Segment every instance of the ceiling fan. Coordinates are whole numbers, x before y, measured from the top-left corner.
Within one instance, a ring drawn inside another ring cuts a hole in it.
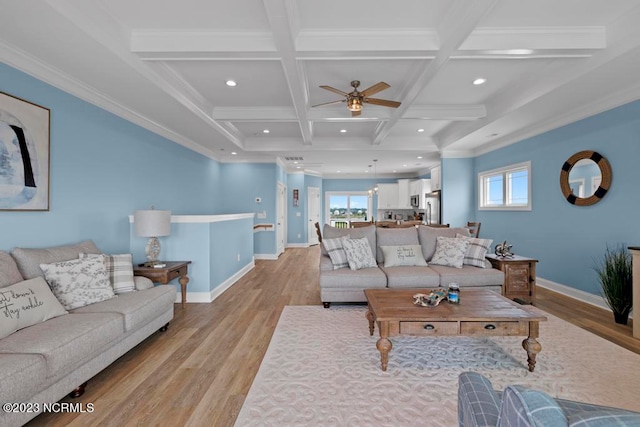
[[[394,108],[398,108],[401,104],[400,102],[368,97],[374,94],[386,89],[390,87],[390,85],[384,82],[379,82],[368,88],[360,92],[356,89],[360,86],[360,81],[355,80],[350,83],[353,88],[352,92],[348,93],[332,87],[324,85],[320,86],[320,88],[345,96],[346,99],[314,105],[314,107],[338,103],[347,103],[347,107],[352,113],[353,117],[361,115],[361,112],[363,103],[366,103]]]

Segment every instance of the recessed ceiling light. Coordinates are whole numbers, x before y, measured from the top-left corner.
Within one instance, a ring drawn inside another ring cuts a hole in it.
[[[407,164],[403,164],[403,167],[407,167]]]
[[[302,167],[300,166],[296,166],[297,169],[300,169]]]
[[[417,159],[421,159],[424,157],[422,156],[417,156]]]
[[[417,132],[421,133],[425,131],[426,130],[422,128],[418,128],[420,129],[417,129]]]
[[[270,133],[270,130],[269,129],[265,129],[264,128],[263,133],[266,134]]]
[[[398,171],[394,169],[393,172],[394,173],[396,173]]]
[[[341,173],[341,171],[339,170],[337,170],[336,173]]]
[[[341,128],[340,133],[345,133],[348,131],[346,129],[342,129]]]
[[[226,83],[226,85],[230,87],[234,87],[238,85],[237,84],[234,80],[227,80]]]
[[[295,164],[296,164],[300,163],[297,161],[292,162]]]
[[[237,155],[237,152],[231,152],[232,155]]]
[[[484,78],[476,78],[473,82],[474,85],[481,85],[485,83],[486,81],[486,79]]]

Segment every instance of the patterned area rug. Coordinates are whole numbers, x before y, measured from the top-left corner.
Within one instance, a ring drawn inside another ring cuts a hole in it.
[[[366,307],[338,306],[325,309],[319,306],[286,306],[282,314],[261,366],[235,424],[241,426],[457,426],[457,378],[460,373],[469,370],[479,372],[488,377],[498,390],[509,384],[520,384],[546,391],[553,396],[640,411],[640,356],[550,315],[548,321],[540,323],[540,339],[542,350],[538,355],[535,373],[527,371],[526,352],[521,348],[522,337],[474,338],[460,337],[430,338],[396,337],[391,339],[393,344],[387,372],[381,371],[379,353],[375,347],[378,331],[370,337],[365,317]]]

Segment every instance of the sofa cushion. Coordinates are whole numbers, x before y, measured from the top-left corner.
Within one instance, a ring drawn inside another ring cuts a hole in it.
[[[160,285],[149,289],[138,292],[132,292],[120,295],[116,298],[79,308],[72,311],[72,315],[79,313],[119,313],[122,317],[125,331],[137,329],[147,324],[158,316],[159,313],[164,312],[159,310],[160,306],[171,307],[175,301],[176,289],[173,285]]]
[[[462,239],[438,236],[437,239],[436,251],[430,261],[430,265],[437,265],[448,266],[458,268],[462,268],[465,255],[469,245],[469,241]]]
[[[322,245],[328,254],[331,260],[334,269],[345,268],[349,267],[347,256],[342,244],[342,238],[332,238],[328,239],[326,238],[322,240]]]
[[[11,253],[17,264],[19,271],[25,279],[29,279],[39,276],[45,277],[40,268],[40,264],[48,264],[56,262],[65,261],[78,258],[81,252],[98,254],[100,251],[90,239],[76,244],[71,245],[43,248],[14,248]]]
[[[553,398],[546,393],[516,385],[512,385],[505,388],[502,394],[502,400],[497,427],[518,427],[541,426],[552,426],[557,427],[568,426],[567,418],[563,410]]]
[[[384,262],[384,255],[380,247],[385,246],[414,245],[419,245],[417,229],[415,227],[399,228],[384,228],[378,227],[376,231],[377,246],[376,253],[376,259],[379,265]]]
[[[75,259],[48,264],[41,264],[40,266],[54,294],[67,310],[73,309],[113,298],[115,294],[109,281],[103,254],[92,258]]]
[[[124,328],[121,315],[113,313],[93,313],[91,314],[71,314],[57,317],[21,330],[5,338],[0,341],[0,354],[12,353],[39,354],[43,356],[46,362],[48,383],[51,383],[73,371],[87,361],[98,355],[121,338],[124,332]]]
[[[440,266],[431,264],[429,267],[440,275],[440,285],[446,287],[451,283],[457,283],[462,287],[502,286],[504,279],[504,272],[491,268],[480,269],[472,266],[464,266],[461,268],[456,268],[444,266]]]
[[[458,233],[469,237],[469,229],[461,227],[457,228],[431,227],[423,225],[419,225],[417,229],[419,242],[422,248],[424,258],[428,263],[431,260],[436,250],[437,238],[439,236],[455,238]]]
[[[45,280],[41,277],[37,277],[0,289],[0,338],[4,338],[20,329],[42,322],[55,317],[67,314],[67,312],[53,294]]]
[[[372,249],[369,244],[368,239],[364,237],[363,238],[355,239],[349,238],[349,236],[342,237],[342,245],[347,257],[350,270],[357,270],[365,268],[377,267],[376,261],[373,255]]]
[[[422,288],[426,287],[431,288],[438,287],[440,283],[440,278],[438,274],[429,267],[423,266],[403,266],[401,267],[380,267],[386,276],[387,278],[387,286],[390,288]]]
[[[33,396],[44,388],[47,376],[45,359],[40,355],[28,354],[0,354],[0,397],[0,402],[4,403],[9,402],[27,402],[29,398]]]
[[[349,288],[356,289],[383,288],[387,288],[387,278],[384,273],[379,267],[373,268],[366,268],[355,271],[348,269],[343,269],[327,271],[323,271],[319,279],[320,288]]]
[[[595,411],[586,411],[573,414],[569,416],[568,422],[570,427],[623,427],[640,426],[640,414],[615,408],[608,408]]]
[[[104,254],[103,257],[110,282],[115,294],[121,294],[135,291],[136,289],[133,277],[133,263],[131,254],[116,254],[114,255]],[[95,254],[80,253],[78,258],[82,259],[90,257],[97,257],[102,255]]]
[[[364,227],[354,228],[335,228],[325,223],[323,230],[323,240],[326,238],[330,239],[335,238],[341,238],[348,235],[354,239],[365,237],[368,239],[371,248],[376,248],[377,243],[376,238],[376,226],[372,225]],[[327,255],[325,248],[321,244],[321,250],[322,254]]]
[[[458,233],[457,232],[456,237],[468,240],[469,244],[468,248],[464,257],[463,264],[483,268],[487,268],[487,265],[485,256],[493,241],[492,239],[484,239],[468,237]]]
[[[427,264],[423,257],[420,245],[401,245],[399,246],[379,246],[383,253],[385,267],[404,266],[427,266]]]
[[[14,259],[12,258],[10,254],[4,251],[0,251],[0,288],[15,284],[23,280],[23,278]]]

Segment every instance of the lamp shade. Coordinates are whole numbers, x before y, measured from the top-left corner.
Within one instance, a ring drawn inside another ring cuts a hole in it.
[[[144,237],[158,237],[170,235],[171,225],[171,211],[165,210],[138,210],[134,212],[134,223],[136,235]]]

